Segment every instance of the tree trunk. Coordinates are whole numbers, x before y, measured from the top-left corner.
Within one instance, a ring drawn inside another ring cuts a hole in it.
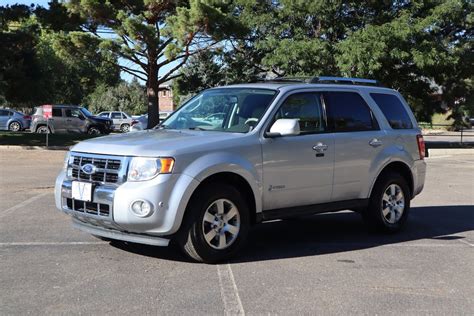
[[[149,64],[149,70],[147,84],[148,113],[148,118],[147,129],[155,127],[159,122],[159,98],[158,75],[158,70],[156,64]]]

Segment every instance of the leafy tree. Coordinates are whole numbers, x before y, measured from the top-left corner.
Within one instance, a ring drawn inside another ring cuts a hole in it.
[[[117,86],[111,87],[103,84],[98,86],[96,90],[92,94],[87,97],[85,101],[90,111],[97,113],[104,111],[123,111],[131,115],[136,115],[145,113],[147,109],[145,88],[135,79],[131,83],[123,82],[119,83]]]
[[[441,93],[442,99],[453,111],[453,117],[457,124],[462,118],[461,109],[473,100],[472,69],[474,69],[472,46],[474,14],[474,5],[468,1],[458,0],[454,1],[414,1],[410,6],[404,7],[391,21],[378,25],[371,25],[349,34],[348,38],[338,45],[338,64],[343,74],[351,76],[373,77],[379,79],[388,86],[398,89],[406,96],[418,115],[419,119],[430,120],[433,112],[440,109],[440,105],[432,96],[437,93]]]
[[[97,84],[106,84],[115,85],[119,80],[119,72],[115,57],[100,50],[97,42],[78,41],[68,32],[54,30],[63,24],[65,31],[80,27],[76,20],[65,15],[65,11],[56,0],[50,3],[50,10],[39,7],[17,5],[0,7],[0,41],[2,45],[0,52],[0,93],[2,101],[5,105],[16,107],[29,107],[44,103],[62,103],[79,104],[85,96],[93,92]]]
[[[120,69],[146,82],[149,114],[148,127],[154,126],[159,123],[158,111],[158,89],[159,85],[178,76],[177,70],[185,64],[190,56],[214,46],[222,39],[240,30],[239,23],[228,10],[230,6],[225,2],[214,0],[192,0],[188,1],[166,0],[132,0],[116,1],[94,0],[68,0],[67,5],[70,12],[80,15],[85,21],[81,28],[87,32],[82,34],[83,38],[90,37],[95,38],[101,42],[101,48],[113,53],[116,57],[127,61],[120,64]],[[105,31],[110,36],[102,36]],[[158,77],[160,70],[164,75]]]
[[[216,84],[214,80],[207,80],[201,70],[211,67],[199,63],[213,63],[220,67],[224,83],[252,80],[255,75],[280,76],[304,76],[327,75],[361,77],[377,79],[387,86],[400,90],[412,106],[418,119],[429,120],[434,111],[441,111],[441,101],[434,96],[441,94],[441,100],[448,105],[457,121],[461,118],[463,110],[473,108],[473,39],[474,4],[469,0],[395,1],[330,1],[326,0],[304,1],[283,0],[270,1],[235,0],[236,14],[249,31],[245,37],[230,39],[220,54],[208,60],[204,59],[194,61],[183,69],[184,76],[178,80],[180,86],[193,88],[193,78],[206,79],[200,86],[211,86]]]

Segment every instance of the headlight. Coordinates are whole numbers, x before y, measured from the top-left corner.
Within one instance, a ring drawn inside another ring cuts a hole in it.
[[[142,181],[149,180],[153,178],[159,174],[171,173],[174,165],[174,158],[152,158],[138,157],[134,157],[130,162],[129,169],[127,177],[129,181]]]

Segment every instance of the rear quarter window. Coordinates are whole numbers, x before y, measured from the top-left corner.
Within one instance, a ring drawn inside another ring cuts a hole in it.
[[[411,120],[404,106],[398,97],[394,95],[389,94],[377,93],[371,93],[370,95],[382,111],[388,122],[393,129],[412,129],[413,125]]]

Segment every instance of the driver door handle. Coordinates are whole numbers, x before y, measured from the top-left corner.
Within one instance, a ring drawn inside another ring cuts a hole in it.
[[[318,143],[312,147],[312,149],[318,152],[322,152],[327,150],[328,147],[329,146],[320,142]]]
[[[370,146],[375,147],[381,146],[383,144],[382,141],[381,141],[376,138],[372,139],[369,143]]]

